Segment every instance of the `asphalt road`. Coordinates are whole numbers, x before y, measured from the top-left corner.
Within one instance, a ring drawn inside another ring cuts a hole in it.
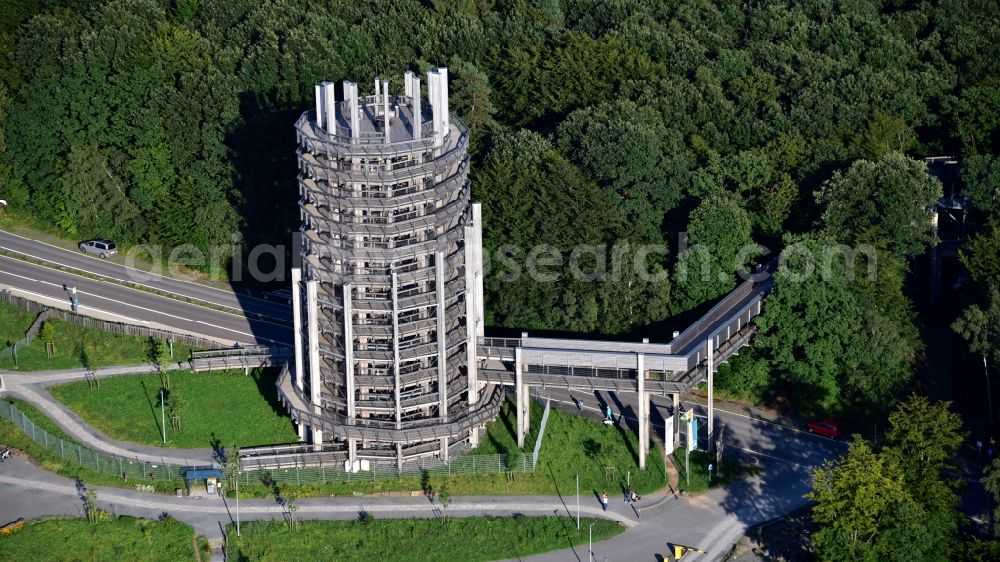
[[[667,560],[668,544],[680,544],[699,547],[709,554],[697,556],[697,560],[722,560],[733,544],[750,528],[808,505],[805,495],[810,489],[812,471],[826,460],[843,454],[848,443],[816,436],[799,429],[716,407],[716,432],[722,432],[724,455],[745,464],[756,464],[762,469],[759,475],[679,501],[669,501],[661,508],[642,514],[641,522],[627,533],[602,543],[595,560]],[[636,394],[574,391],[534,388],[539,399],[552,399],[553,407],[572,413],[580,413],[576,402],[582,403],[584,416],[600,419],[609,403],[618,424],[624,423],[636,431]],[[663,437],[665,417],[671,415],[672,404],[669,398],[654,395],[651,411],[651,429],[659,440]],[[527,558],[536,562],[554,562],[571,559],[563,551]],[[706,430],[704,423],[707,414],[703,406],[681,401],[682,409],[693,408],[697,417],[702,418],[701,433]]]
[[[721,433],[726,453],[745,456],[750,455],[763,459],[768,459],[794,466],[813,467],[844,452],[847,446],[845,440],[837,441],[814,435],[801,429],[716,408],[716,431]],[[578,413],[576,401],[582,401],[585,416],[595,419],[601,419],[607,405],[611,406],[616,419],[624,413],[625,420],[618,423],[626,423],[633,432],[637,431],[636,393],[593,392],[559,389],[544,389],[533,387],[532,392],[540,401],[551,397],[554,407],[570,413]],[[662,440],[665,420],[672,413],[672,403],[669,397],[653,396],[650,414],[651,433]],[[706,407],[682,400],[682,411],[693,407],[696,415],[701,419],[699,430],[700,446],[704,447],[707,414]]]
[[[23,237],[0,230],[0,248],[28,256],[38,260],[73,268],[93,274],[131,283],[201,301],[279,320],[291,321],[291,309],[288,305],[252,297],[224,289],[209,286],[199,283],[171,278],[127,267],[107,260],[103,260],[95,255],[72,251],[39,241]]]
[[[255,320],[153,294],[52,269],[0,255],[0,284],[16,288],[37,297],[44,297],[69,304],[69,293],[63,290],[63,285],[76,288],[82,314],[104,313],[126,323],[168,328],[181,333],[200,335],[243,344],[291,344],[291,328],[285,325],[263,320]]]

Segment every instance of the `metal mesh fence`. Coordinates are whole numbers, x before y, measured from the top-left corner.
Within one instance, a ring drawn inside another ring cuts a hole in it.
[[[299,484],[369,482],[392,480],[410,476],[420,476],[425,469],[432,476],[520,473],[534,472],[534,454],[511,454],[468,455],[452,458],[447,462],[431,457],[406,462],[401,471],[395,462],[370,462],[369,470],[353,473],[345,470],[343,463],[315,466],[297,466],[267,470],[244,470],[239,473],[240,484],[246,485],[270,482],[278,484]],[[154,480],[171,480],[183,477],[187,470],[206,467],[193,462],[186,465],[147,462],[94,450],[80,444],[60,438],[39,427],[11,402],[0,404],[0,415],[14,423],[36,442],[65,460],[99,472],[120,476],[124,473],[131,479]]]
[[[21,411],[8,401],[0,406],[0,415],[18,426],[37,443],[66,460],[96,471],[120,476],[125,473],[132,479],[155,480],[171,480],[182,476],[186,470],[197,467],[195,463],[183,466],[166,463],[152,463],[93,450],[77,443],[60,438],[39,427]]]
[[[446,463],[435,458],[408,462],[403,467],[401,472],[395,463],[370,462],[370,470],[353,473],[346,471],[342,463],[326,466],[293,467],[265,470],[248,470],[239,472],[240,485],[256,484],[271,482],[278,484],[347,483],[375,482],[400,479],[402,477],[418,477],[426,470],[432,477],[489,474],[524,473],[533,472],[532,454],[491,454],[489,455],[470,455],[453,458]]]

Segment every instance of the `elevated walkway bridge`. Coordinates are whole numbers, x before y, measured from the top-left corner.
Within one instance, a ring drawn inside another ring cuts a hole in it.
[[[763,273],[744,281],[700,318],[668,343],[635,342],[532,337],[525,333],[519,338],[481,338],[477,348],[477,379],[495,389],[487,393],[494,413],[499,407],[498,389],[504,386],[514,387],[517,405],[517,441],[520,448],[529,429],[530,386],[588,391],[633,392],[640,393],[639,416],[640,465],[644,465],[649,441],[649,397],[653,394],[672,395],[674,402],[674,430],[679,438],[678,397],[703,381],[708,381],[708,435],[710,444],[713,437],[713,378],[716,365],[724,363],[750,341],[755,331],[754,318],[761,313],[763,298],[774,283],[769,274]],[[292,386],[289,372],[290,348],[257,346],[192,353],[191,366],[196,371],[269,366],[285,366],[279,385]],[[362,427],[353,425],[327,428],[337,434],[338,429],[352,434],[392,430],[388,428]],[[435,428],[411,428],[415,439],[422,439]],[[284,450],[272,449],[263,455],[271,460],[281,456]],[[302,416],[314,417],[304,403],[295,405]],[[471,422],[480,423],[485,420],[455,420],[451,423]],[[324,425],[324,421],[318,418],[308,423]],[[288,449],[288,453],[301,455],[303,451]]]

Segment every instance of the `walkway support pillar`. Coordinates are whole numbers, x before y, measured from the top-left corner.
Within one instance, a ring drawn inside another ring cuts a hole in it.
[[[644,378],[645,380],[644,358],[644,354],[638,353],[636,357],[637,362],[638,410],[639,469],[644,470],[646,467],[646,458],[648,454],[649,438],[649,398],[645,391]]]
[[[715,368],[714,361],[714,336],[707,339],[707,354],[706,358],[708,374],[708,395],[707,399],[708,423],[707,435],[708,441],[708,450],[710,454],[714,452],[714,441],[715,437],[714,432],[714,372]]]
[[[303,360],[303,351],[302,340],[303,336],[302,325],[302,313],[301,276],[301,268],[292,268],[291,271],[293,311],[293,330],[295,387],[301,392],[304,391],[304,378],[306,370]]]
[[[524,448],[525,436],[524,403],[527,399],[524,395],[525,386],[523,383],[523,374],[522,349],[519,347],[515,349],[515,398],[517,447]]]
[[[680,441],[680,392],[676,392],[672,394],[673,404],[673,413],[674,443],[679,445]]]
[[[321,415],[322,403],[321,391],[322,387],[320,367],[318,303],[317,291],[318,281],[309,279],[306,283],[307,316],[308,326],[308,352],[310,400],[314,414]],[[316,450],[320,450],[322,443],[322,430],[312,427],[312,442]]]

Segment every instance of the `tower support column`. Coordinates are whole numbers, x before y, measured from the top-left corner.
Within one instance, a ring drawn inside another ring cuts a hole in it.
[[[708,428],[707,432],[708,442],[708,451],[714,454],[715,445],[714,441],[715,437],[714,430],[714,372],[715,368],[714,363],[714,336],[707,339],[707,358],[706,356],[708,375],[708,395],[707,402],[708,418],[707,422]]]
[[[645,383],[644,354],[639,352],[636,356],[637,364],[637,382],[638,422],[639,454],[639,469],[644,470],[646,466],[646,458],[648,454],[649,444],[649,397],[645,391]]]
[[[680,444],[680,399],[679,401],[680,393],[675,392],[672,395],[673,416],[674,440],[675,444]]]
[[[310,399],[314,415],[321,415],[322,411],[321,381],[319,343],[319,327],[317,292],[318,280],[308,280],[306,286],[308,329],[308,344],[310,385]],[[312,442],[318,450],[322,443],[322,430],[312,427]]]
[[[303,348],[302,341],[303,337],[302,322],[302,317],[301,272],[301,268],[291,268],[291,275],[292,288],[293,322],[294,366],[294,380],[296,388],[301,392],[304,391],[304,377],[307,370],[303,362]]]
[[[524,447],[525,426],[524,413],[524,403],[526,399],[524,395],[525,386],[523,383],[523,374],[522,349],[518,346],[515,350],[515,400],[517,445],[520,449]]]

